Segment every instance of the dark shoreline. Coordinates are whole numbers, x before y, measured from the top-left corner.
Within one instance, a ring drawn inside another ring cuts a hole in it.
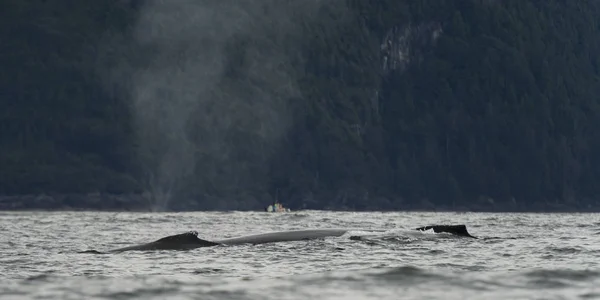
[[[152,203],[147,195],[133,194],[126,195],[104,194],[95,193],[93,194],[43,195],[24,195],[0,196],[0,211],[79,211],[102,212],[182,212],[205,211],[263,211],[262,207],[235,207],[236,205],[222,209],[211,207],[204,207],[196,203],[190,203],[166,209],[153,209]],[[405,202],[395,207],[364,206],[360,208],[342,207],[327,205],[320,207],[295,207],[291,206],[292,212],[304,210],[348,211],[359,212],[477,212],[500,213],[600,213],[600,205],[591,205],[575,204],[571,206],[562,205],[554,203],[545,203],[541,202],[525,205],[490,204],[475,203],[471,205],[465,205],[454,207],[432,205],[431,203],[423,204],[420,200],[409,204]]]

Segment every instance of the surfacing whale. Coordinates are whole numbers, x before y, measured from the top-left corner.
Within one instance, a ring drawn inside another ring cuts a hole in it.
[[[116,249],[108,251],[110,253],[129,251],[141,251],[164,250],[189,250],[203,247],[207,247],[219,245],[218,243],[203,240],[197,237],[198,233],[194,231],[184,233],[165,237],[153,242]]]
[[[126,251],[142,251],[165,250],[190,250],[198,248],[225,245],[258,244],[279,242],[308,240],[329,237],[338,237],[343,235],[351,229],[310,229],[308,230],[300,230],[273,232],[211,241],[200,239],[197,231],[191,231],[184,233],[165,237],[149,243],[131,246],[110,250],[107,252],[101,252],[94,250],[84,251],[79,253],[118,253]],[[459,236],[475,238],[468,233],[465,225],[432,225],[416,228],[416,230],[423,231],[431,229],[435,232],[444,232],[453,234]]]
[[[431,229],[436,233],[448,233],[459,236],[474,238],[477,238],[473,236],[467,231],[466,225],[460,225],[433,225],[416,228],[415,230],[424,231]]]
[[[141,251],[164,250],[188,250],[205,247],[224,245],[258,244],[279,242],[308,240],[326,237],[338,237],[349,231],[346,229],[313,229],[309,230],[301,230],[274,232],[224,239],[213,241],[209,241],[198,238],[198,231],[192,231],[162,238],[153,242],[116,249],[110,250],[107,253],[116,253],[126,251]],[[94,253],[99,251],[93,251],[93,250],[84,252]]]

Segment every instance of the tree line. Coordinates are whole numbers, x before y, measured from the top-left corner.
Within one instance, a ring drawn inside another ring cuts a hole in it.
[[[190,170],[168,189],[172,196],[168,207],[180,209],[260,209],[278,199],[291,208],[376,209],[452,209],[471,208],[537,210],[553,207],[559,209],[585,209],[598,204],[600,169],[600,118],[599,1],[388,0],[284,1],[266,1],[257,7],[227,1],[220,6],[198,2],[221,16],[213,28],[190,23],[174,34],[190,31],[185,39],[152,46],[152,42],[129,42],[140,35],[141,23],[153,1],[54,1],[52,5],[34,1],[10,0],[0,12],[0,102],[0,194],[141,194],[155,189],[147,176],[175,176],[158,167],[149,173],[148,166],[169,163],[148,148],[148,140],[139,133],[142,108],[133,104],[131,89],[127,94],[110,84],[136,86],[131,78],[157,69],[158,59],[176,64],[178,56],[186,55],[184,79],[193,83],[165,83],[162,94],[152,90],[158,101],[166,100],[158,112],[168,112],[170,103],[193,90],[185,134],[191,146]],[[209,52],[219,59],[219,76],[210,85],[198,77],[211,62],[200,59]],[[172,137],[157,142],[163,151],[180,146]],[[98,70],[123,70],[123,64],[129,67],[122,78]],[[159,6],[152,11],[154,19],[170,13]]]

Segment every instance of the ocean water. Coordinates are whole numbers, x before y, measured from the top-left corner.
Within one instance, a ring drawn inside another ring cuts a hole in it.
[[[83,212],[0,212],[0,299],[591,299],[600,298],[600,214],[538,214],[369,212],[365,213],[310,211],[287,213],[237,212],[149,213]],[[77,251],[94,249],[101,251],[155,240],[165,236],[196,230],[200,237],[207,240],[273,231],[315,228],[341,228],[354,228],[343,236],[316,240],[254,245],[208,247],[187,251],[128,252],[116,254],[82,254]],[[432,224],[466,224],[471,234],[481,238],[472,239],[412,230],[416,227]],[[362,236],[358,241],[350,236]],[[386,232],[369,232],[382,229]]]

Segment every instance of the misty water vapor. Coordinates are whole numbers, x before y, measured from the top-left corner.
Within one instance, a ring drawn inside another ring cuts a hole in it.
[[[127,49],[127,59],[123,59],[111,72],[113,79],[121,78],[126,97],[130,99],[143,168],[145,185],[152,196],[152,209],[158,211],[166,209],[174,196],[189,195],[196,197],[213,193],[223,195],[234,194],[262,176],[266,179],[267,165],[275,145],[290,124],[288,106],[290,99],[299,97],[301,93],[297,87],[298,74],[292,66],[301,58],[299,46],[302,42],[302,23],[309,21],[321,2],[317,1],[213,1],[156,0],[144,2],[129,38],[120,40],[124,45],[111,45]]]

